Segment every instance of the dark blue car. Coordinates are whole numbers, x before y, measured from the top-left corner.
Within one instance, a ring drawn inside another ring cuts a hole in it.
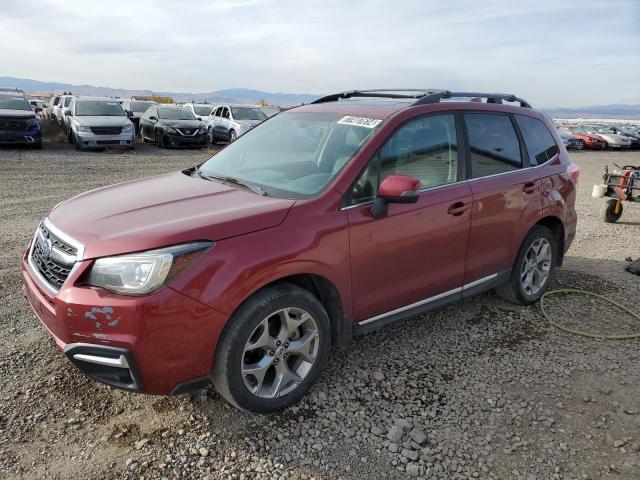
[[[41,121],[36,115],[23,91],[16,89],[10,89],[2,88],[0,91],[0,144],[23,144],[30,145],[35,148],[42,148],[42,126]]]

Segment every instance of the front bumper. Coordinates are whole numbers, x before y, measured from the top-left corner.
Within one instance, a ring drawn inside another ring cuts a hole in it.
[[[113,294],[101,289],[76,285],[93,261],[79,261],[58,293],[53,295],[40,285],[27,261],[28,249],[23,258],[22,271],[24,296],[35,314],[60,348],[79,369],[89,377],[116,387],[144,393],[164,395],[186,391],[190,387],[199,387],[208,382],[218,339],[228,317],[168,287],[145,297],[129,297]]]
[[[206,131],[200,134],[191,136],[187,135],[183,135],[175,133],[166,132],[164,135],[165,140],[165,144],[171,146],[206,146],[208,142]]]
[[[31,129],[23,131],[0,131],[0,144],[32,144],[37,143],[42,141],[42,136],[41,129],[37,128],[38,129]]]
[[[82,148],[95,148],[118,147],[131,147],[135,145],[135,129],[133,132],[124,134],[112,135],[97,135],[90,132],[75,132],[77,138],[79,143]]]

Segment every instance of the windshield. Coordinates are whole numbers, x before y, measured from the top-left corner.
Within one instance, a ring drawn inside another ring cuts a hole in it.
[[[132,112],[141,113],[145,112],[150,106],[155,105],[155,102],[132,101],[130,105],[130,109]]]
[[[125,114],[120,104],[114,101],[102,101],[99,100],[95,101],[76,101],[75,114],[77,116],[124,116]]]
[[[337,113],[299,112],[292,111],[275,116],[245,134],[215,155],[200,167],[203,175],[231,177],[260,186],[271,196],[290,198],[304,198],[313,196],[325,188],[358,151],[375,129],[344,120],[349,118]]]
[[[607,134],[611,134],[615,133],[610,129],[605,127],[597,127],[595,129],[597,133]]]
[[[194,111],[196,115],[201,116],[209,116],[213,108],[214,107],[204,106],[193,106]]]
[[[252,107],[231,107],[232,114],[235,120],[255,120],[262,121],[267,118],[263,111],[258,108]]]
[[[192,112],[184,108],[158,108],[158,119],[181,120],[194,120],[196,119]]]
[[[11,95],[0,95],[0,109],[19,110],[27,110],[31,111],[32,109],[29,103],[25,98],[21,96]]]
[[[64,107],[68,107],[72,99],[72,97],[66,97],[64,100]]]

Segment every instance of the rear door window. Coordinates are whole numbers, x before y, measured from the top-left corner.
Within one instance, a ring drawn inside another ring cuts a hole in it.
[[[520,143],[510,117],[504,114],[486,113],[465,113],[464,116],[468,134],[471,159],[471,178],[480,178],[516,170],[522,168],[522,160]]]
[[[533,166],[544,164],[559,153],[559,149],[553,137],[543,122],[534,118],[522,115],[515,115],[516,121],[522,134],[528,153],[530,164]]]

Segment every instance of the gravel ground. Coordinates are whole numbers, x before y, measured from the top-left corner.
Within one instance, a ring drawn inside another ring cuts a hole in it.
[[[19,257],[40,219],[59,201],[90,188],[187,167],[207,156],[205,150],[166,151],[142,144],[135,153],[79,153],[64,144],[49,142],[42,151],[0,149],[0,297],[0,478],[23,479],[121,478],[298,479],[324,478],[555,479],[640,479],[640,341],[605,342],[564,334],[544,323],[537,306],[525,307],[510,305],[489,293],[354,339],[346,352],[335,352],[326,371],[307,397],[297,406],[270,417],[249,415],[231,408],[211,389],[195,395],[166,398],[130,394],[87,380],[64,358],[27,307],[20,291]],[[556,286],[588,289],[631,304],[640,298],[640,278],[624,272],[625,256],[639,257],[640,205],[628,207],[618,225],[605,225],[600,219],[601,200],[591,199],[590,192],[607,162],[640,164],[639,152],[579,152],[571,156],[582,168],[577,208],[580,217],[577,237],[557,278]],[[609,331],[640,331],[634,320],[595,302],[571,295],[550,304],[550,312],[569,324]]]

